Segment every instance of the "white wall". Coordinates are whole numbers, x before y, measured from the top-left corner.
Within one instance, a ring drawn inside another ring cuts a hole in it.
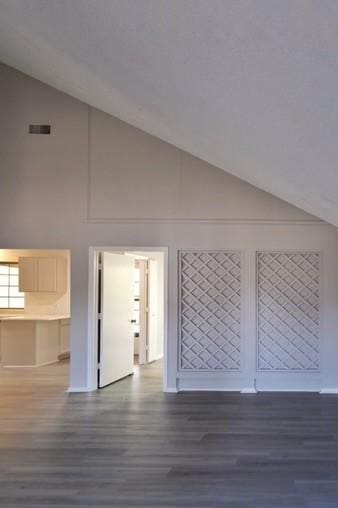
[[[252,385],[255,374],[249,365],[255,348],[254,291],[255,249],[320,249],[324,259],[323,286],[324,342],[322,386],[338,388],[338,237],[336,228],[320,222],[298,209],[150,136],[5,66],[0,66],[0,147],[1,161],[0,212],[1,248],[70,249],[72,269],[72,342],[71,385],[73,389],[83,389],[89,386],[87,344],[88,264],[89,246],[101,245],[112,246],[169,246],[168,376],[170,389],[178,384],[187,387],[240,387]],[[247,310],[244,320],[245,368],[238,379],[224,375],[177,373],[177,259],[178,249],[240,249],[244,256],[245,295]],[[52,136],[28,135],[28,123],[52,123]]]

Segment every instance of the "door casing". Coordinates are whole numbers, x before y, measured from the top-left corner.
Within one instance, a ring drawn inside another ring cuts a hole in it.
[[[163,254],[164,268],[164,331],[163,378],[163,391],[168,392],[168,353],[167,355],[168,347],[168,247],[158,246],[145,247],[143,246],[96,246],[94,247],[89,247],[89,267],[88,290],[88,329],[87,340],[88,362],[88,372],[87,391],[94,391],[98,389],[97,382],[97,369],[98,365],[97,356],[98,347],[97,324],[98,282],[99,253],[103,251],[106,252],[134,252],[138,251],[159,252]]]

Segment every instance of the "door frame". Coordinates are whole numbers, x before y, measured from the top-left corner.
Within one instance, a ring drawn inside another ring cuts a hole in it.
[[[99,253],[103,251],[110,252],[131,252],[140,251],[159,252],[163,253],[164,259],[164,331],[163,358],[163,392],[168,392],[168,357],[167,353],[168,349],[168,259],[168,247],[150,246],[145,247],[141,246],[101,246],[89,247],[88,287],[88,319],[87,348],[88,358],[87,362],[88,372],[88,377],[87,381],[88,391],[94,391],[98,389],[97,376],[97,370],[98,366],[97,357],[98,344],[97,327],[97,313],[98,291],[98,277]]]
[[[147,350],[148,328],[148,311],[147,313],[148,305],[148,260],[134,260],[139,262],[140,270],[140,295],[139,326],[140,331],[139,336],[139,349],[138,354],[139,360],[139,364],[143,365],[147,363]]]

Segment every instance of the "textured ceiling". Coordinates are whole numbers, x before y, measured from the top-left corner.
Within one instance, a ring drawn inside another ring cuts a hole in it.
[[[338,0],[56,0],[0,0],[0,60],[82,100],[163,139],[260,187],[333,224],[338,226]]]

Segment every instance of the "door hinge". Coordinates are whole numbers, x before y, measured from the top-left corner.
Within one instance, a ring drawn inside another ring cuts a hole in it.
[[[101,364],[99,361],[97,365],[98,370],[102,369],[101,368]]]

